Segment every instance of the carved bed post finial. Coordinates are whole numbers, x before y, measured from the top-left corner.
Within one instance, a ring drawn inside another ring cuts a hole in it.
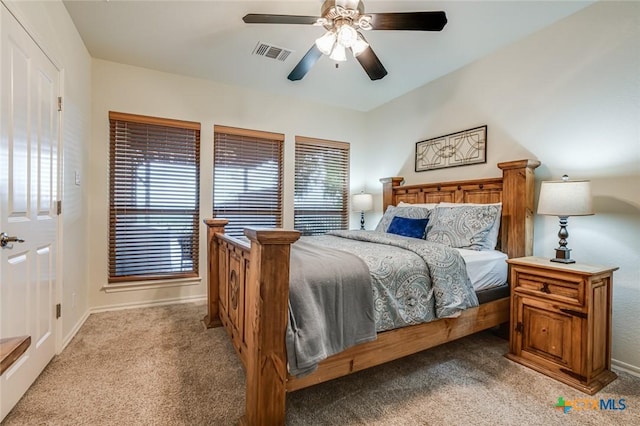
[[[208,311],[203,320],[206,327],[211,328],[218,327],[222,325],[219,315],[219,275],[218,271],[219,255],[219,244],[215,236],[218,233],[224,233],[224,228],[228,223],[228,219],[206,219],[203,221],[207,226],[207,252],[208,264],[207,307]]]

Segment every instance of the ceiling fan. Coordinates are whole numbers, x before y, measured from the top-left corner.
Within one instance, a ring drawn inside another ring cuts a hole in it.
[[[291,81],[301,80],[318,60],[324,54],[337,61],[346,61],[346,49],[350,50],[368,75],[371,80],[379,80],[388,74],[386,70],[373,50],[366,41],[361,31],[378,30],[431,31],[441,31],[447,22],[446,13],[441,11],[386,13],[371,13],[365,14],[363,0],[325,0],[321,6],[321,17],[309,16],[258,14],[248,14],[242,18],[245,23],[270,24],[297,24],[321,26],[328,31],[316,41],[288,76]]]

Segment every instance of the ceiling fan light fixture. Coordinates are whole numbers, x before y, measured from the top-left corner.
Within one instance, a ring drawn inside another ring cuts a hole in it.
[[[337,42],[341,45],[346,48],[352,47],[356,42],[358,38],[358,34],[356,30],[349,24],[345,23],[338,28],[337,33]]]
[[[354,57],[356,57],[365,51],[369,46],[369,45],[359,33],[356,41],[351,48]]]
[[[336,33],[333,31],[329,31],[315,41],[316,46],[322,53],[326,55],[330,55],[333,49],[336,42]]]
[[[347,60],[346,55],[345,47],[339,43],[336,43],[330,56],[330,59],[340,62],[343,62]]]

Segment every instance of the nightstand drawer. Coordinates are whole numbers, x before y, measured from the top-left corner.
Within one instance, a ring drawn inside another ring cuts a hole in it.
[[[563,277],[559,276],[549,277],[538,274],[532,274],[525,270],[514,268],[514,272],[518,275],[513,280],[514,290],[518,292],[540,297],[550,300],[555,300],[582,306],[584,302],[584,281],[578,277]]]

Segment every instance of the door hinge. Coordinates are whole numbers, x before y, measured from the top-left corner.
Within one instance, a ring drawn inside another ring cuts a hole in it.
[[[58,111],[62,111],[62,97],[58,97],[57,101],[58,103]]]
[[[57,304],[56,305],[56,319],[59,319],[61,316],[61,304],[59,303]]]
[[[562,308],[561,307],[560,311],[567,314],[585,319],[588,317],[587,313],[582,312],[570,309]]]
[[[63,201],[60,200],[56,201],[56,209],[57,215],[60,215],[62,212],[62,202]]]
[[[516,325],[515,330],[516,332],[521,333],[524,331],[524,327],[522,322],[518,322]]]

